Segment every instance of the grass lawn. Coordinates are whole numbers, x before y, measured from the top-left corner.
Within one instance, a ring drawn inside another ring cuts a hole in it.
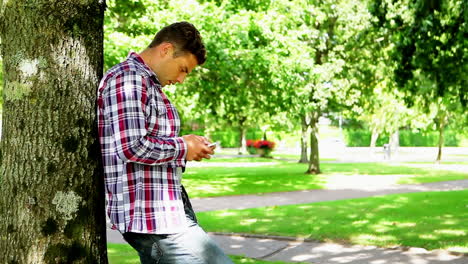
[[[309,238],[324,241],[347,242],[354,244],[373,245],[384,247],[401,246],[423,247],[429,250],[438,249],[443,249],[461,252],[468,252],[468,190],[445,192],[431,192],[391,195],[375,197],[297,205],[267,207],[242,210],[227,210],[197,213],[200,223],[207,231],[263,234]]]
[[[321,163],[321,169],[323,173],[319,175],[307,175],[303,173],[307,170],[307,164],[299,164],[295,162],[289,162],[267,159],[253,158],[254,162],[249,162],[249,158],[233,158],[223,167],[189,167],[184,174],[183,182],[191,197],[206,197],[277,192],[316,189],[323,189],[346,181],[359,182],[381,181],[385,180],[397,183],[421,183],[464,179],[468,179],[468,173],[438,170],[433,168],[433,163],[427,163],[426,167],[413,167],[402,164],[372,163]],[[244,162],[248,162],[252,166],[247,167]],[[265,165],[265,161],[275,163]],[[237,166],[234,162],[240,162]]]
[[[139,258],[135,250],[126,244],[118,244],[110,243],[107,245],[108,249],[108,256],[109,264],[140,264]],[[230,256],[234,263],[244,263],[273,264],[285,264],[288,262],[283,262],[273,261],[275,262],[257,260],[240,256]]]
[[[203,162],[217,163],[218,162],[228,162],[232,163],[241,162],[273,162],[286,160],[295,162],[299,161],[300,157],[299,155],[289,154],[279,154],[273,156],[275,157],[271,158],[264,158],[255,156],[253,157],[241,157],[237,158],[227,157],[221,157],[223,156],[217,157],[215,156],[210,159],[204,159]],[[319,160],[323,161],[336,161],[336,159],[326,158],[324,158]]]
[[[275,162],[278,160],[268,158],[254,157],[243,157],[239,158],[219,157],[213,157],[210,159],[204,159],[202,162],[216,163],[221,162],[225,163],[226,162],[232,163],[241,162],[249,162],[247,163],[254,162]]]

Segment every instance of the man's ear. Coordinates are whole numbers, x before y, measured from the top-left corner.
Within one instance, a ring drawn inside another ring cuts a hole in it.
[[[166,42],[164,42],[160,44],[160,53],[161,57],[165,57],[167,55],[172,55],[174,51],[174,47],[172,43]]]

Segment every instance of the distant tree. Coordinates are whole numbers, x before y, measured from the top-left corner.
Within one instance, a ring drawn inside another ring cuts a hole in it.
[[[249,127],[257,126],[270,121],[269,117],[272,113],[281,99],[277,97],[277,89],[271,81],[270,62],[268,50],[271,41],[264,36],[260,17],[254,13],[244,13],[242,14],[234,14],[225,18],[218,26],[212,28],[213,32],[205,40],[209,57],[206,63],[198,70],[195,77],[187,84],[183,93],[188,94],[198,93],[198,106],[210,109],[210,119],[217,123],[228,123],[239,130],[239,144],[245,148],[246,131]]]
[[[439,148],[436,161],[440,162],[444,143],[443,132],[454,115],[460,115],[465,112],[468,101],[468,66],[467,62],[468,54],[468,45],[466,45],[466,23],[467,5],[466,1],[449,0],[441,1],[431,1],[419,0],[415,1],[403,0],[396,1],[384,0],[373,0],[369,9],[375,19],[373,20],[374,26],[389,43],[390,59],[395,65],[393,77],[397,84],[397,88],[404,93],[407,106],[415,106],[422,109],[426,112],[435,111],[434,122],[439,133]]]
[[[271,111],[266,108],[273,105],[270,95],[273,90],[269,84],[269,62],[264,49],[268,42],[263,38],[261,28],[256,24],[257,12],[238,12],[237,7],[231,6],[226,12],[223,4],[206,1],[199,3],[174,0],[158,4],[146,0],[140,2],[135,8],[139,18],[132,19],[135,14],[130,14],[125,4],[114,1],[109,1],[110,9],[117,13],[106,17],[106,23],[108,32],[106,40],[106,54],[110,55],[106,67],[126,57],[129,49],[143,49],[147,42],[160,27],[178,20],[187,20],[194,24],[200,31],[206,45],[208,54],[206,63],[195,70],[189,77],[184,84],[173,89],[165,89],[171,96],[180,111],[183,120],[196,120],[207,128],[207,132],[222,128],[228,125],[239,130],[239,144],[245,152],[245,139],[247,129],[267,120],[267,116]],[[132,37],[132,32],[136,32],[136,36]]]
[[[305,161],[305,133],[309,130],[310,146],[309,168],[306,173],[315,174],[320,173],[318,138],[318,125],[319,117],[325,114],[351,108],[358,100],[361,95],[361,88],[356,84],[354,72],[345,70],[356,65],[349,54],[354,46],[349,47],[347,43],[354,39],[358,33],[367,27],[370,16],[365,9],[365,5],[358,1],[275,1],[277,12],[289,18],[282,23],[291,24],[283,27],[289,32],[283,32],[287,41],[280,39],[287,47],[286,52],[281,54],[277,68],[278,80],[282,80],[282,86],[289,87],[286,99],[290,106],[286,109],[302,126],[302,154],[301,161]]]

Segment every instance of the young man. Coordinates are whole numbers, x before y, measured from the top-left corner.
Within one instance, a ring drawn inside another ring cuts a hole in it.
[[[142,263],[187,263],[191,264],[204,263],[233,263],[199,226],[186,193],[181,183],[182,175],[186,161],[208,159],[214,153],[205,137],[193,135],[179,136],[180,122],[177,110],[162,91],[162,86],[184,82],[185,77],[197,66],[204,63],[206,51],[198,31],[191,23],[179,22],[168,26],[158,32],[149,47],[139,54],[131,52],[125,61],[111,68],[102,79],[98,91],[98,124],[105,178],[107,212],[114,229],[118,229],[128,243],[138,251]]]

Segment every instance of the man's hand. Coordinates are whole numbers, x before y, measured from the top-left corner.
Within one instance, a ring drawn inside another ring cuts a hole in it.
[[[207,146],[210,142],[204,137],[203,136],[191,135],[185,135],[181,137],[185,140],[188,149],[187,153],[186,158],[188,161],[197,160],[195,161],[200,161],[204,158],[209,159],[211,158],[210,154],[214,154],[213,147],[211,147],[211,148]]]

